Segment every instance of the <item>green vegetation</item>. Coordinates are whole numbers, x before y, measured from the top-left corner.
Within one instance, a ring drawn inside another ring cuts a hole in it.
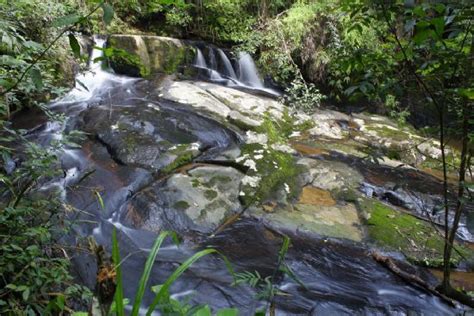
[[[377,244],[383,247],[400,251],[405,254],[410,261],[422,265],[430,267],[442,267],[443,261],[444,239],[441,232],[432,226],[429,222],[418,219],[411,215],[394,210],[380,202],[365,199],[363,202],[359,203],[362,211],[367,214],[368,219],[367,221],[369,237]],[[451,259],[451,265],[456,266],[462,258],[470,259],[474,254],[472,251],[465,247],[456,245],[457,251]]]
[[[379,246],[403,252],[413,262],[423,265],[445,267],[441,291],[452,297],[449,268],[458,264],[462,258],[472,258],[472,251],[454,241],[466,203],[472,203],[472,179],[466,178],[472,166],[474,135],[474,83],[473,68],[474,40],[472,23],[473,9],[469,1],[424,1],[282,0],[188,0],[112,0],[108,1],[0,0],[0,155],[3,165],[0,175],[0,313],[9,315],[74,313],[72,306],[91,306],[91,291],[76,284],[70,272],[68,250],[59,241],[71,228],[67,213],[71,208],[61,200],[62,189],[50,182],[60,177],[58,158],[65,146],[74,146],[74,132],[54,141],[47,148],[28,142],[28,131],[12,129],[11,119],[22,109],[40,107],[50,119],[61,120],[60,115],[47,111],[45,103],[57,98],[74,85],[74,73],[83,68],[87,58],[80,35],[104,33],[141,33],[207,41],[239,51],[248,51],[254,56],[260,69],[286,91],[281,100],[288,106],[308,112],[327,100],[335,106],[370,110],[388,115],[397,120],[400,128],[374,127],[380,135],[400,141],[408,138],[407,122],[414,123],[417,127],[430,126],[429,130],[440,142],[441,159],[427,159],[420,165],[443,170],[445,222],[452,213],[453,223],[440,234],[428,223],[389,208],[383,204],[366,200],[358,204],[370,216],[367,221],[369,237]],[[240,197],[245,206],[270,200],[294,201],[299,195],[298,175],[302,173],[286,143],[293,132],[310,129],[312,122],[297,123],[287,110],[281,121],[266,117],[258,129],[235,122],[251,133],[264,135],[268,142],[243,144],[240,163],[248,168]],[[190,61],[192,53],[171,45],[162,55],[150,56],[150,64],[144,64],[141,56],[132,55],[112,41],[102,57],[129,74],[148,78],[155,66],[167,74],[175,73],[183,60]],[[207,248],[189,258],[161,285],[152,288],[156,295],[148,313],[156,308],[163,313],[211,315],[209,306],[189,306],[171,298],[169,287],[196,260],[215,251]],[[127,301],[124,297],[117,237],[114,232],[112,255],[117,283],[114,304],[105,308],[123,316]],[[162,242],[167,237],[166,233],[159,236],[148,259],[132,309],[132,315],[138,314],[152,266]],[[242,273],[240,281],[259,289],[271,303],[277,291],[270,279],[263,278],[257,273]],[[179,148],[175,160],[160,171],[165,175],[193,160],[193,151]],[[457,197],[448,194],[448,171],[457,172],[456,188],[450,189]],[[398,148],[390,148],[384,155],[394,159],[404,159]],[[446,146],[450,137],[459,140],[458,151],[449,151]],[[286,239],[277,263],[280,268],[289,245]],[[346,147],[334,142],[320,144],[328,149]],[[173,206],[179,209],[189,208],[188,202],[180,201]],[[217,193],[210,189],[205,191],[206,198],[213,200]],[[93,191],[103,209],[105,205],[98,190]],[[349,192],[343,199],[357,201],[356,194]],[[204,185],[193,179],[193,186],[214,186],[212,180]],[[224,310],[217,315],[235,315],[236,310]],[[160,60],[169,55],[163,68]],[[353,148],[349,148],[353,154],[362,154]],[[462,302],[474,306],[472,299]]]
[[[194,254],[179,266],[166,280],[163,284],[151,286],[151,291],[156,294],[154,300],[148,308],[146,315],[150,315],[156,310],[166,315],[212,315],[209,306],[205,305],[192,306],[181,302],[171,297],[169,290],[172,284],[195,262],[203,257],[218,252],[213,249],[204,249]],[[140,309],[145,292],[148,286],[148,283],[152,269],[161,246],[167,237],[171,237],[175,244],[179,244],[179,239],[175,233],[165,231],[160,233],[153,245],[144,267],[142,275],[139,281],[133,304],[132,310],[130,315],[135,316],[140,315]],[[116,273],[116,281],[117,285],[115,289],[114,299],[114,303],[111,310],[111,305],[99,300],[97,310],[105,310],[104,314],[108,314],[110,310],[118,315],[125,315],[124,305],[126,305],[128,300],[124,298],[123,283],[121,276],[121,266],[122,262],[120,258],[119,248],[115,230],[113,236],[113,261]],[[217,315],[228,316],[233,316],[237,315],[237,309],[223,309],[217,312]],[[231,267],[226,258],[222,256],[231,274],[233,274]]]
[[[269,199],[276,198],[279,193],[283,189],[289,202],[297,198],[300,192],[300,188],[297,184],[297,177],[303,171],[302,166],[296,164],[296,161],[291,152],[292,149],[286,144],[291,133],[299,128],[307,128],[310,126],[305,122],[299,125],[295,124],[295,120],[286,112],[281,120],[275,121],[267,115],[261,125],[255,129],[259,133],[267,138],[267,143],[259,143],[243,144],[241,158],[237,158],[242,161],[243,165],[248,167],[247,176],[249,183],[243,185],[241,196],[244,205],[248,206],[254,203],[262,203]]]
[[[176,169],[192,162],[194,156],[193,152],[189,151],[188,152],[184,152],[180,154],[172,162],[162,169],[160,171],[165,174],[169,173]]]

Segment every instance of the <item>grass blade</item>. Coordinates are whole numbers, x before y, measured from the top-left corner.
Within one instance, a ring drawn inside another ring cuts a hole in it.
[[[116,316],[124,316],[124,312],[123,299],[124,298],[123,291],[123,282],[121,273],[120,260],[120,255],[118,243],[117,238],[116,228],[114,227],[113,231],[112,242],[112,258],[116,274],[116,281],[117,285],[114,300],[115,298]]]
[[[148,281],[150,274],[158,252],[163,242],[167,236],[171,235],[176,242],[177,238],[175,233],[167,231],[162,231],[159,235],[155,242],[147,259],[145,265],[144,270],[139,282],[139,287],[136,294],[134,301],[133,308],[131,314],[133,316],[139,316],[139,310],[145,291],[146,285]]]
[[[147,312],[147,316],[151,315],[154,310],[156,306],[168,292],[170,287],[176,279],[180,277],[194,262],[198,260],[202,257],[212,253],[218,252],[214,249],[205,249],[195,254],[179,266],[165,282],[160,288],[159,292],[156,295]]]

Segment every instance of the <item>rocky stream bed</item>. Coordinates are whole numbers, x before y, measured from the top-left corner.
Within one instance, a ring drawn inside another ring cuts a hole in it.
[[[160,252],[152,273],[151,284],[159,284],[186,258],[201,247],[212,246],[225,253],[238,271],[258,271],[263,277],[274,274],[283,233],[292,239],[286,261],[302,284],[279,272],[276,279],[282,294],[275,299],[278,315],[391,314],[447,315],[461,312],[421,289],[405,283],[370,257],[375,250],[391,256],[410,272],[435,285],[436,276],[422,266],[437,267],[442,261],[443,239],[440,234],[444,214],[439,208],[442,186],[438,171],[440,155],[436,140],[424,137],[411,127],[398,125],[386,117],[363,113],[346,114],[321,107],[310,114],[299,113],[282,105],[275,97],[276,91],[237,80],[243,76],[236,67],[233,77],[221,69],[228,63],[218,59],[214,70],[222,75],[203,81],[203,67],[192,67],[196,52],[191,43],[157,37],[113,36],[108,41],[139,56],[142,64],[128,65],[115,61],[115,75],[92,64],[91,71],[80,76],[89,91],[77,87],[62,99],[50,104],[53,110],[65,114],[68,119],[64,125],[51,122],[34,123],[30,138],[45,145],[62,131],[79,130],[87,133],[79,148],[68,148],[60,158],[65,177],[45,184],[45,190],[57,189],[62,191],[65,204],[75,221],[74,232],[64,238],[73,245],[80,244],[90,235],[110,250],[112,229],[118,228],[122,256],[127,258],[122,266],[127,297],[133,297],[148,252],[158,233],[164,230],[174,230],[185,240],[181,246],[166,245]],[[209,305],[214,309],[233,306],[248,316],[266,303],[257,300],[255,290],[246,286],[231,286],[232,280],[221,258],[209,256],[196,263],[172,288],[175,297]],[[474,262],[470,218],[474,205],[470,204],[462,221],[453,262],[461,271],[470,271]],[[72,259],[77,277],[86,285],[94,287],[96,266],[92,255],[78,251]],[[147,79],[125,76],[120,74],[146,75]],[[466,290],[474,290],[474,284],[464,282]],[[455,149],[450,149],[450,159],[456,159]],[[149,305],[151,297],[146,297],[144,303]]]

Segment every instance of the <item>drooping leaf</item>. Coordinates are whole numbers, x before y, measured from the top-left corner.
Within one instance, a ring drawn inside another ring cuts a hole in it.
[[[80,58],[81,56],[81,51],[79,43],[76,38],[73,34],[69,34],[68,37],[70,46],[73,53],[76,58]]]
[[[34,68],[31,68],[29,72],[30,77],[37,90],[41,90],[43,87],[43,82],[41,74],[39,70]]]
[[[80,80],[76,78],[75,80],[76,82],[77,83],[84,89],[88,92],[89,92],[89,90],[87,86]]]
[[[74,24],[81,20],[82,16],[78,14],[70,14],[59,18],[54,21],[53,20],[52,26],[55,27],[62,27]]]
[[[102,4],[103,14],[103,20],[106,25],[109,25],[111,22],[114,16],[114,12],[113,8],[110,4],[104,3]]]
[[[94,193],[96,196],[98,200],[100,206],[102,210],[105,210],[105,205],[102,197],[100,193],[101,192],[95,191],[94,192]]]
[[[353,92],[359,88],[359,86],[352,86],[348,88],[344,91],[345,96],[346,95],[350,95],[354,93]]]
[[[145,291],[151,271],[155,261],[156,257],[161,246],[166,237],[171,236],[176,243],[178,240],[176,234],[168,231],[163,231],[165,232],[161,232],[157,239],[155,241],[145,264],[144,270],[141,277],[139,282],[139,286],[135,296],[133,308],[131,314],[133,316],[138,316],[140,307]],[[161,293],[161,291],[158,292]]]
[[[150,305],[146,315],[149,316],[152,314],[155,308],[164,298],[166,293],[168,293],[170,287],[178,277],[182,275],[194,262],[198,260],[202,257],[217,252],[215,249],[206,249],[198,252],[181,264],[163,284]]]
[[[120,263],[121,265],[120,255],[116,230],[115,226],[113,230],[112,241],[112,259],[114,264],[116,275],[116,290],[114,298],[116,315],[119,316],[124,316],[124,308],[123,301],[124,303],[123,287],[123,283]]]

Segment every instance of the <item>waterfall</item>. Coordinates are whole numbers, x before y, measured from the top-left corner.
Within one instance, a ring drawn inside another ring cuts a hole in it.
[[[128,82],[138,80],[135,78],[129,78],[115,75],[112,73],[103,69],[103,65],[102,61],[94,61],[98,58],[103,56],[103,52],[102,48],[105,46],[106,39],[98,36],[93,36],[94,47],[90,57],[87,70],[81,73],[76,76],[75,87],[61,99],[56,103],[58,104],[70,102],[79,102],[88,101],[100,95],[98,92],[107,90],[105,88],[112,85],[113,83],[122,84]],[[56,106],[52,103],[52,107]]]
[[[276,97],[280,96],[279,92],[270,88],[266,88],[259,75],[255,64],[250,54],[243,52],[239,53],[239,57],[236,63],[232,63],[226,53],[221,49],[208,46],[208,51],[206,55],[203,54],[202,50],[196,47],[196,55],[193,64],[193,66],[199,69],[200,76],[204,75],[206,79],[212,82],[221,84],[232,87],[258,91]]]
[[[251,56],[246,52],[240,52],[239,55],[238,66],[239,64],[239,80],[245,84],[251,87],[260,88],[264,88],[263,83],[258,74],[257,69],[253,60]]]
[[[207,64],[201,50],[198,48],[196,48],[196,55],[194,63],[195,66],[203,68],[207,68]]]
[[[209,68],[217,71],[217,63],[214,50],[212,47],[209,47],[209,51],[208,55],[209,61]]]
[[[230,61],[222,49],[218,49],[218,53],[224,67],[225,72],[225,76],[226,75],[234,79],[237,79],[236,73],[235,72]]]

